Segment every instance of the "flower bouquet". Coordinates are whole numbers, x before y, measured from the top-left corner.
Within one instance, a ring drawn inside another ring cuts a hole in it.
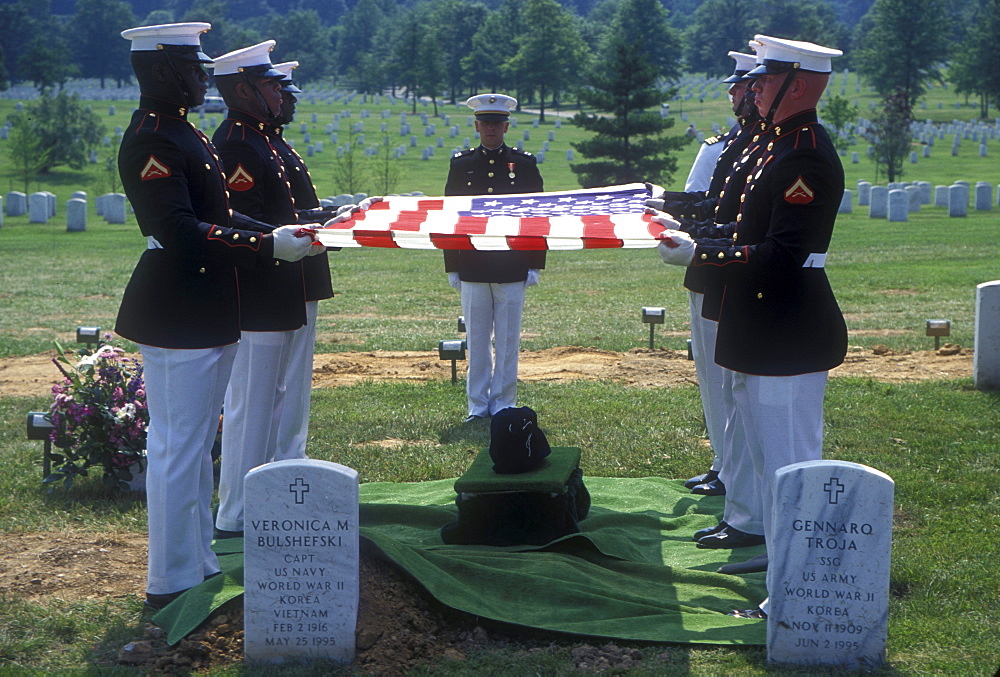
[[[49,413],[53,428],[50,439],[54,447],[50,456],[54,470],[42,482],[53,483],[62,480],[65,488],[69,488],[77,476],[87,476],[90,468],[100,468],[105,486],[122,490],[128,489],[128,483],[145,468],[146,433],[149,422],[141,364],[137,359],[125,357],[123,350],[101,341],[95,349],[84,348],[75,352],[76,360],[56,342],[59,356],[53,360],[65,379],[52,387],[53,399]]]

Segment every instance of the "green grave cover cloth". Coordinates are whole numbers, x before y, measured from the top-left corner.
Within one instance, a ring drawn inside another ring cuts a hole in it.
[[[742,561],[764,552],[763,546],[733,550],[697,549],[690,536],[695,530],[716,524],[722,512],[723,498],[692,495],[679,481],[656,478],[629,479],[589,477],[585,480],[594,502],[588,518],[581,523],[581,531],[544,546],[498,547],[443,545],[438,532],[442,525],[456,518],[454,479],[409,484],[375,483],[361,485],[361,537],[417,579],[428,592],[449,607],[487,618],[528,627],[611,639],[659,642],[764,645],[767,623],[728,616],[729,610],[752,608],[765,597],[764,573],[733,577],[713,572],[724,563]],[[235,584],[242,575],[242,558],[236,553],[225,556],[224,574],[193,589],[152,618],[166,631],[172,644],[193,630],[210,612],[242,590]],[[243,546],[241,538],[219,543],[230,552]]]
[[[578,468],[581,452],[578,447],[556,447],[551,449],[551,454],[545,458],[541,466],[525,473],[509,474],[498,474],[493,471],[493,462],[489,455],[488,449],[481,450],[477,455],[468,469],[454,484],[455,493],[487,493],[512,491],[536,493],[563,494],[573,469]]]

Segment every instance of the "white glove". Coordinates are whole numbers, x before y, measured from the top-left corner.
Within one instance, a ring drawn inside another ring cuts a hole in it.
[[[460,291],[461,287],[461,283],[460,276],[458,272],[448,272],[448,284],[455,289]]]
[[[358,209],[356,205],[346,205],[338,210],[336,216],[324,222],[323,226],[326,227],[349,220],[354,212]]]
[[[661,240],[657,247],[660,256],[664,263],[672,265],[689,266],[694,257],[696,245],[693,239],[686,233],[676,230],[667,230],[660,234]]]
[[[310,246],[307,256],[314,256],[319,255],[327,251],[327,248],[318,241],[314,241]]]
[[[660,186],[647,182],[643,185],[645,185],[646,189],[650,191],[652,198],[662,200],[665,196],[665,189]]]
[[[374,196],[366,198],[360,202],[357,206],[361,211],[365,211],[369,209],[373,204],[380,202],[384,200],[384,198],[379,196]]]
[[[529,269],[527,272],[527,278],[526,276],[525,286],[528,287],[536,285],[539,283],[539,269]]]
[[[652,215],[651,222],[661,225],[668,229],[675,230],[680,230],[681,223],[676,220],[668,213],[647,208],[644,213]]]
[[[662,213],[664,211],[665,203],[665,199],[647,199],[644,204],[646,208],[652,209]]]
[[[295,225],[286,225],[275,229],[271,234],[273,239],[273,257],[291,262],[298,261],[308,255],[312,246],[313,238],[307,234],[302,234],[302,227]]]

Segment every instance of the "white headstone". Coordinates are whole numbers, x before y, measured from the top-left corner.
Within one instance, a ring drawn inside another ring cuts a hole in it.
[[[891,222],[904,222],[908,220],[909,204],[910,200],[906,191],[902,189],[894,189],[888,191],[888,220]]]
[[[975,187],[974,200],[975,210],[990,210],[992,207],[992,188],[990,184],[986,182],[977,182]]]
[[[870,204],[872,183],[866,181],[857,181],[858,202],[859,206],[867,206]]]
[[[956,183],[949,187],[949,199],[948,203],[949,213],[949,217],[967,217],[969,197],[969,189],[967,185]]]
[[[358,472],[341,464],[309,459],[282,460],[254,468],[245,477],[244,584],[244,650],[247,661],[281,662],[326,659],[346,663],[353,662],[359,594],[359,535]]]
[[[6,211],[6,216],[20,216],[27,213],[27,197],[24,193],[17,191],[12,191],[7,193],[5,197],[7,202]]]
[[[50,209],[47,195],[42,192],[34,192],[29,197],[29,223],[47,223],[50,213]]]
[[[889,189],[884,186],[872,186],[871,195],[871,204],[868,205],[868,217],[875,219],[883,219],[889,215]]]
[[[980,389],[1000,389],[1000,280],[977,284],[975,306],[975,322],[973,372],[974,386]]]
[[[949,202],[949,186],[943,185],[937,185],[934,189],[934,206],[947,207]]]
[[[126,217],[126,196],[121,193],[110,193],[105,195],[105,201],[103,207],[103,215],[107,223],[112,224],[124,224]]]
[[[769,594],[767,628],[768,661],[806,666],[833,665],[849,669],[875,669],[885,664],[894,484],[887,474],[860,464],[830,460],[799,462],[779,469],[775,475],[774,505],[774,543],[768,543],[768,550],[781,555],[769,558],[767,581]]]
[[[852,213],[852,198],[853,192],[849,189],[844,189],[839,208],[838,209],[838,213]]]
[[[919,186],[911,185],[905,187],[904,190],[907,194],[909,203],[907,208],[911,212],[916,212],[920,211],[921,203],[920,190]]]
[[[931,204],[932,200],[932,186],[930,182],[924,181],[918,181],[915,185],[919,188],[920,204],[922,205],[927,204]]]
[[[67,231],[72,232],[82,232],[86,230],[87,204],[85,199],[74,198],[67,201],[67,207],[66,211],[67,219]]]

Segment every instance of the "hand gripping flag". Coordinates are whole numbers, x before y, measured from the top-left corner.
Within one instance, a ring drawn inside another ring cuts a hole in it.
[[[643,212],[651,191],[642,183],[599,188],[556,192],[498,195],[437,197],[409,196],[389,196],[340,222],[333,219],[316,232],[319,242],[329,247],[377,247],[419,249],[532,250],[567,250],[601,248],[652,248],[658,245],[657,235],[666,228],[650,221],[650,216]]]

